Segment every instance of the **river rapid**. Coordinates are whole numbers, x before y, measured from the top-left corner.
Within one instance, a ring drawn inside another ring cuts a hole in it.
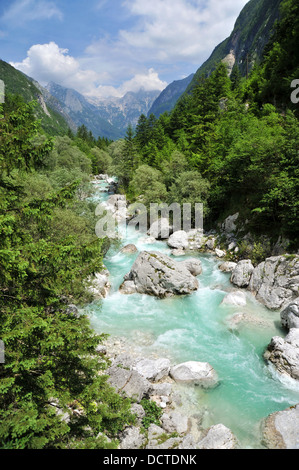
[[[211,390],[204,390],[198,387],[179,387],[182,398],[182,410],[189,415],[202,414],[202,426],[207,427],[221,423],[230,428],[239,441],[241,448],[257,449],[262,448],[260,430],[261,420],[270,414],[299,403],[299,385],[295,380],[283,378],[263,360],[263,354],[273,336],[285,336],[286,332],[281,329],[279,312],[270,311],[264,307],[247,291],[247,306],[235,306],[222,303],[223,298],[234,289],[229,279],[230,275],[219,271],[220,261],[214,255],[193,253],[190,257],[199,257],[202,264],[203,272],[199,277],[199,290],[188,296],[159,299],[150,296],[137,294],[125,296],[119,293],[118,289],[123,280],[124,275],[128,273],[140,251],[159,251],[171,256],[171,251],[166,242],[158,241],[153,244],[147,244],[145,236],[130,229],[121,243],[122,247],[133,242],[139,251],[130,255],[120,252],[120,248],[111,248],[103,261],[110,273],[111,290],[107,298],[89,305],[87,310],[93,329],[98,333],[108,333],[113,338],[122,338],[141,356],[168,357],[173,365],[187,361],[209,362],[216,371],[220,380],[219,386]],[[108,197],[104,182],[100,182],[95,186],[97,191],[93,201],[105,201]],[[184,257],[175,260],[187,259]]]

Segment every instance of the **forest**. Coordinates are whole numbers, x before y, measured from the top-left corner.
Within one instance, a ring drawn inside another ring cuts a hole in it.
[[[120,396],[109,386],[105,372],[108,365],[105,356],[96,353],[96,348],[106,337],[94,334],[86,317],[77,314],[78,308],[91,300],[86,289],[89,277],[101,270],[104,256],[109,246],[109,240],[97,239],[94,229],[96,224],[95,205],[86,199],[91,192],[90,176],[105,173],[119,177],[119,189],[132,202],[138,200],[147,205],[153,202],[204,203],[205,227],[213,228],[228,215],[238,211],[259,248],[259,260],[271,253],[271,246],[280,236],[288,241],[288,253],[294,253],[298,251],[299,157],[299,105],[291,101],[291,83],[299,77],[299,3],[295,0],[283,0],[280,20],[265,51],[262,63],[255,66],[249,77],[243,77],[236,64],[229,77],[225,63],[220,63],[209,76],[200,76],[195,87],[182,96],[172,111],[158,117],[141,115],[135,130],[129,125],[125,139],[114,142],[101,138],[97,139],[82,125],[76,133],[68,131],[66,135],[50,136],[36,119],[34,102],[27,103],[19,96],[6,95],[4,104],[0,105],[0,265],[0,337],[5,346],[5,363],[0,365],[0,449],[117,448],[117,435],[124,426],[134,422],[130,400]],[[70,419],[63,419],[70,409]]]

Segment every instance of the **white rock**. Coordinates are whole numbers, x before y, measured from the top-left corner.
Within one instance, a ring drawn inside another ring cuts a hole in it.
[[[279,256],[267,258],[264,262],[260,263],[254,270],[251,276],[249,287],[252,293],[256,295],[257,300],[264,304],[267,308],[275,310],[284,308],[298,297],[299,273],[299,255],[293,256],[283,255],[285,256]]]
[[[217,257],[222,258],[226,255],[226,252],[217,248],[215,250],[215,255],[216,253]]]
[[[299,404],[295,406],[269,415],[263,422],[263,442],[268,449],[299,449]]]
[[[254,266],[252,264],[251,260],[242,260],[237,263],[237,265],[233,271],[231,277],[231,282],[239,287],[246,287],[248,286],[250,282],[251,276],[254,270]]]
[[[167,241],[168,246],[175,249],[184,249],[188,248],[189,243],[188,238],[188,236],[186,232],[182,230],[183,231],[177,231],[172,234]]]
[[[109,278],[110,275],[108,270],[105,268],[104,270],[98,273],[94,273],[96,274],[92,277],[89,277],[87,281],[87,285],[88,285],[87,289],[90,294],[92,294],[95,299],[101,299],[106,298],[111,288],[111,284]]]
[[[168,376],[170,369],[171,364],[168,358],[160,358],[156,360],[149,359],[145,358],[138,361],[133,368],[135,370],[144,377],[149,380],[156,382]]]
[[[180,265],[184,266],[192,275],[197,276],[201,274],[202,274],[202,265],[200,259],[196,258],[190,258],[180,262]]]
[[[283,326],[289,329],[294,328],[299,328],[299,297],[292,302],[280,313],[282,325]]]
[[[239,212],[235,214],[230,216],[226,218],[222,225],[222,229],[228,234],[232,233],[236,231],[237,227],[235,223],[239,216]]]
[[[219,425],[212,426],[208,431],[206,436],[197,444],[196,448],[201,449],[234,449],[237,447],[238,443],[236,438],[230,430],[222,424],[217,424]]]
[[[229,261],[225,262],[220,265],[219,264],[219,269],[223,272],[232,272],[235,268],[237,265],[238,264],[234,262],[230,262]]]
[[[215,248],[216,243],[216,239],[213,237],[211,238],[209,238],[206,243],[206,245],[207,249],[212,250],[216,249]]]
[[[186,433],[188,430],[188,418],[180,413],[175,411],[174,411],[169,414],[164,413],[162,417],[161,418],[161,422],[164,429],[169,433],[177,432],[179,434]]]
[[[170,371],[170,375],[177,383],[181,383],[198,385],[204,388],[210,388],[215,387],[218,383],[218,378],[217,374],[213,368],[209,363],[198,362],[194,361],[189,361],[172,367]]]
[[[265,353],[264,354],[264,358],[272,363],[275,367],[279,373],[288,375],[294,379],[299,380],[299,328],[292,328],[286,337],[282,338],[278,336],[273,337]]]
[[[187,295],[197,290],[199,286],[198,281],[182,263],[176,261],[160,252],[149,252],[145,251],[140,253],[132,267],[130,272],[124,277],[124,281],[118,290],[123,294],[130,294],[135,293],[152,295],[162,298],[177,295]]]

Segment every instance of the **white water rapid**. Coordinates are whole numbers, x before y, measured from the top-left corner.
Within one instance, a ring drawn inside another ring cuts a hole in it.
[[[119,249],[110,249],[103,262],[110,272],[112,287],[107,299],[91,304],[88,309],[92,326],[97,333],[109,333],[112,337],[126,338],[143,356],[155,355],[169,358],[175,364],[191,360],[211,363],[220,378],[220,385],[212,390],[205,391],[197,387],[185,387],[183,393],[184,399],[183,408],[193,414],[205,411],[203,424],[207,427],[221,423],[230,428],[240,442],[242,448],[261,448],[260,437],[260,423],[263,418],[274,412],[282,410],[299,403],[299,386],[295,381],[283,379],[264,362],[263,354],[272,337],[277,335],[282,336],[286,334],[281,330],[279,313],[268,310],[258,303],[252,295],[246,292],[247,300],[246,306],[240,307],[222,304],[223,297],[234,288],[229,281],[229,274],[222,273],[218,268],[219,260],[212,255],[202,254],[193,254],[201,259],[203,272],[198,278],[200,285],[198,291],[191,295],[160,300],[150,296],[137,294],[125,296],[118,292],[118,288],[123,280],[123,276],[128,273],[138,253],[131,255],[121,253]],[[130,243],[135,244],[139,252],[145,250],[158,250],[171,256],[171,251],[164,241],[148,245],[139,233],[130,231],[122,242],[123,246]],[[104,200],[108,197],[107,193],[102,193],[104,183],[98,183],[98,200]],[[241,322],[237,323],[231,319],[236,314],[243,314]]]

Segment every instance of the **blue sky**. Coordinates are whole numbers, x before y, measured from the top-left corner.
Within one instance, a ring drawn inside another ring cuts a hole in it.
[[[51,81],[73,88],[87,96],[101,99],[110,96],[121,96],[128,91],[136,91],[141,87],[162,90],[168,83],[182,78],[196,71],[203,62],[209,57],[215,46],[230,34],[237,16],[248,0],[64,0],[0,0],[0,58],[10,63],[44,85]]]

